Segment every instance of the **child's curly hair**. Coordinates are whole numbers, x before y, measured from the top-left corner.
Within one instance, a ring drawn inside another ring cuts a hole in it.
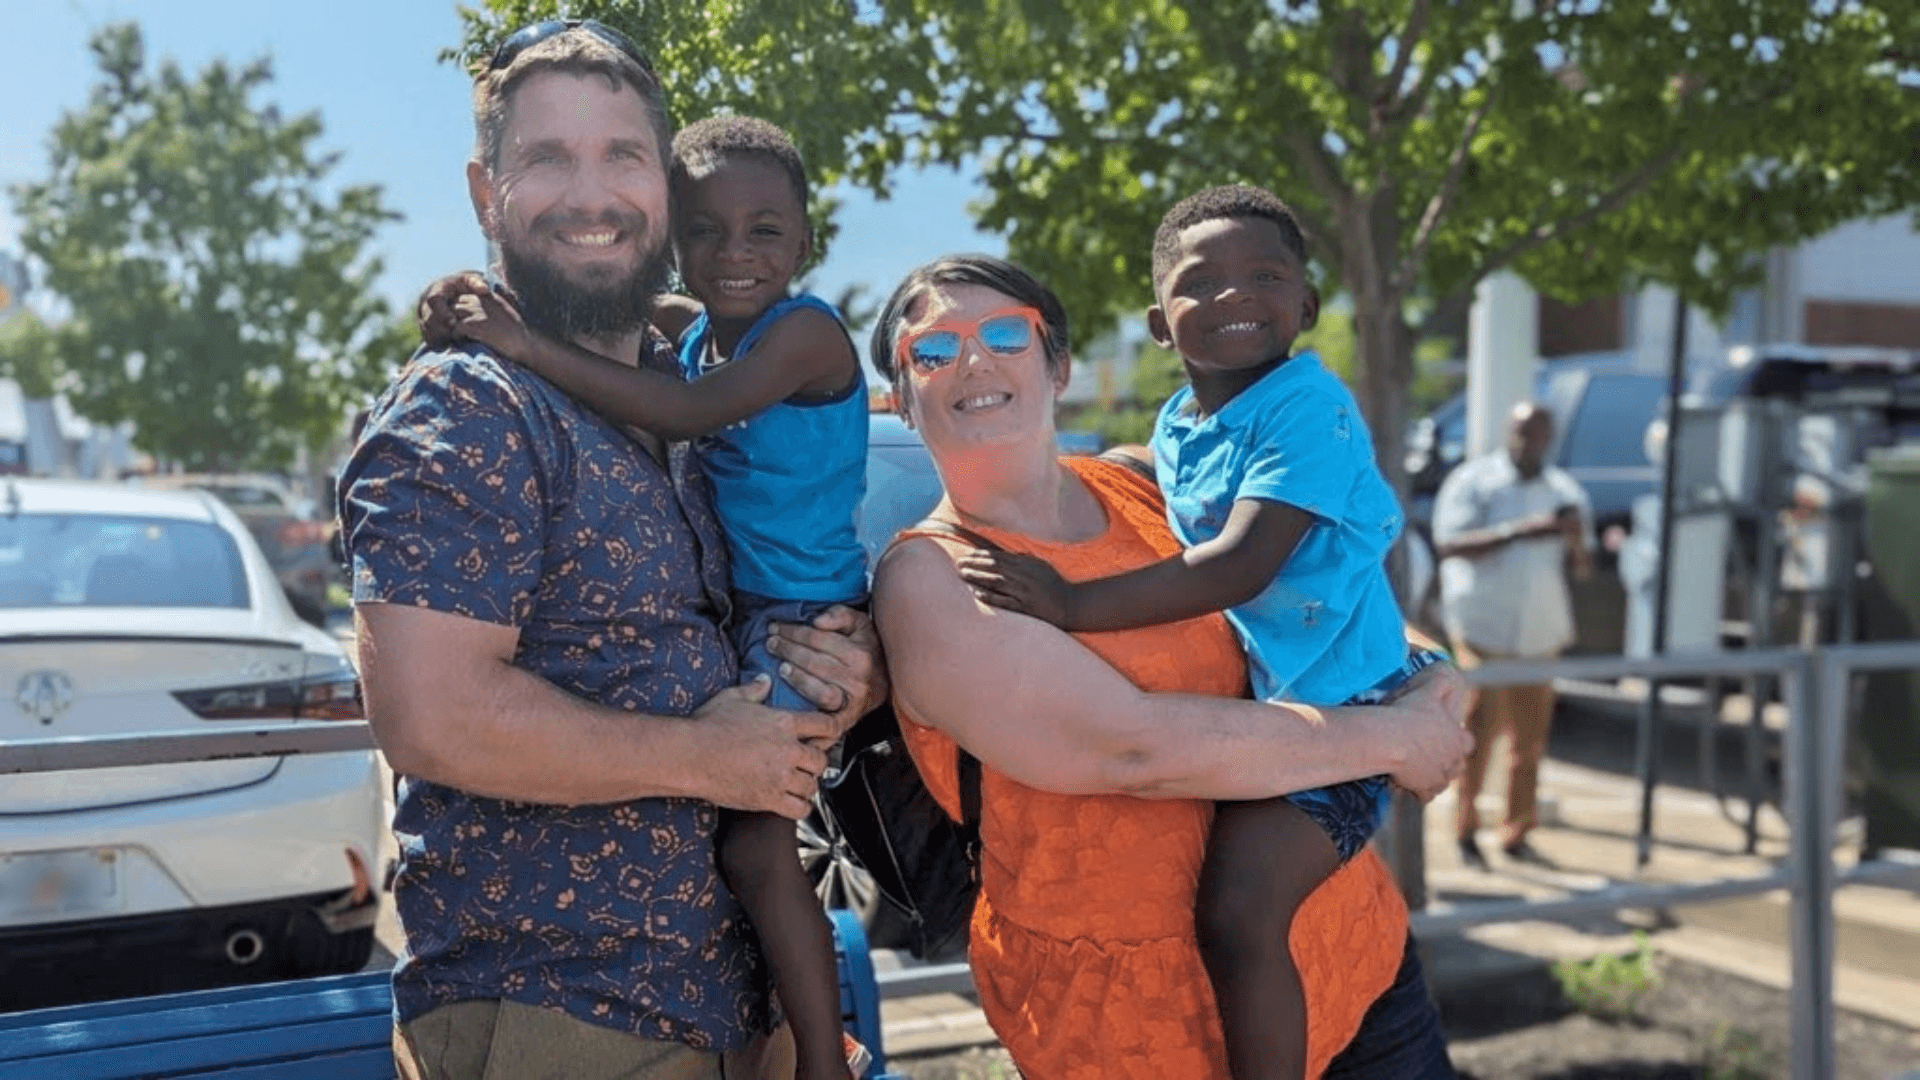
[[[695,122],[682,129],[673,141],[673,156],[670,175],[672,184],[677,188],[692,180],[696,171],[702,171],[727,158],[745,155],[759,156],[780,168],[786,175],[803,214],[809,205],[810,185],[799,151],[788,133],[774,124],[757,118],[741,116],[715,116]]]
[[[1156,231],[1152,251],[1151,274],[1156,291],[1180,253],[1179,237],[1184,230],[1207,221],[1246,218],[1264,218],[1278,225],[1288,250],[1304,265],[1307,260],[1305,236],[1293,211],[1275,195],[1258,187],[1237,184],[1208,188],[1182,199],[1166,212]]]

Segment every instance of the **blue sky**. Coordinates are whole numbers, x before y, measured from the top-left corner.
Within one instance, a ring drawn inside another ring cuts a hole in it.
[[[237,64],[264,54],[273,57],[276,81],[257,103],[275,102],[288,114],[318,109],[326,127],[319,147],[344,153],[333,175],[338,181],[382,184],[389,205],[406,216],[382,232],[376,246],[387,262],[382,290],[397,303],[407,304],[425,282],[442,273],[478,264],[484,253],[468,202],[462,170],[472,142],[466,74],[435,59],[439,50],[458,41],[459,25],[452,0],[328,0],[288,3],[236,0],[0,0],[0,23],[10,44],[0,65],[0,189],[45,175],[49,132],[63,112],[82,107],[98,72],[86,47],[90,32],[105,23],[132,19],[144,30],[150,64],[164,55],[195,71],[217,57]],[[904,176],[891,200],[879,203],[858,191],[842,191],[841,233],[812,283],[830,297],[846,284],[864,281],[878,298],[919,261],[953,250],[1005,251],[1003,240],[977,233],[963,207],[976,191],[971,179],[941,169]],[[9,198],[0,197],[0,249],[17,250],[20,226]]]

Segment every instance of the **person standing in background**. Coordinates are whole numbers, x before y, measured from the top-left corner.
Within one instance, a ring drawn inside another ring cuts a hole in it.
[[[1462,464],[1444,482],[1435,500],[1432,528],[1436,552],[1440,559],[1443,620],[1458,664],[1469,670],[1489,659],[1553,659],[1574,640],[1575,630],[1567,577],[1591,573],[1591,511],[1587,494],[1570,475],[1546,462],[1556,432],[1552,412],[1534,402],[1522,402],[1512,410],[1506,448]],[[1476,743],[1457,785],[1457,839],[1463,863],[1483,870],[1489,865],[1475,838],[1480,824],[1476,805],[1494,740],[1505,731],[1512,735],[1506,819],[1500,843],[1507,857],[1518,861],[1545,862],[1526,840],[1537,821],[1536,799],[1539,765],[1545,749],[1555,702],[1551,685],[1485,687],[1469,722]]]

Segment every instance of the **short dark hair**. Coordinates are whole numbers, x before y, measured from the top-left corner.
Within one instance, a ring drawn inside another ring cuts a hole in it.
[[[673,127],[665,105],[663,90],[656,76],[613,43],[589,29],[574,26],[527,47],[502,68],[481,70],[474,79],[473,108],[476,137],[475,157],[491,172],[498,170],[500,147],[513,95],[523,83],[536,74],[549,72],[603,76],[611,87],[628,86],[640,96],[651,122],[664,171],[673,137]]]
[[[789,134],[778,126],[761,119],[743,116],[714,116],[688,125],[674,138],[670,180],[676,190],[691,180],[693,171],[709,167],[724,159],[742,156],[759,156],[785,173],[803,215],[807,212],[810,199],[810,185],[801,155]]]
[[[936,287],[948,285],[976,285],[990,288],[1039,311],[1044,327],[1042,343],[1048,370],[1056,376],[1069,357],[1069,333],[1065,308],[1052,290],[1014,263],[988,255],[964,254],[943,257],[911,270],[884,304],[876,320],[870,343],[870,358],[875,368],[898,389],[901,374],[894,363],[900,327],[916,304]]]
[[[1308,259],[1304,234],[1292,209],[1269,191],[1249,185],[1226,185],[1205,189],[1179,201],[1163,217],[1154,236],[1151,266],[1152,281],[1156,294],[1165,277],[1180,254],[1180,235],[1188,228],[1208,221],[1228,219],[1261,218],[1272,221],[1279,227],[1287,249],[1304,265]]]

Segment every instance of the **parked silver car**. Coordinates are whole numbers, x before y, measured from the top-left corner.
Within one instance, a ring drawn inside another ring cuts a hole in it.
[[[371,750],[9,775],[0,784],[0,999],[49,989],[73,964],[101,962],[137,949],[236,970],[243,978],[356,970],[369,960],[378,898],[377,841],[385,822],[383,790]],[[296,616],[248,529],[222,501],[200,490],[161,491],[121,485],[0,478],[0,726],[0,741],[82,739],[200,730],[223,725],[290,726],[362,717],[357,679],[338,642]]]

